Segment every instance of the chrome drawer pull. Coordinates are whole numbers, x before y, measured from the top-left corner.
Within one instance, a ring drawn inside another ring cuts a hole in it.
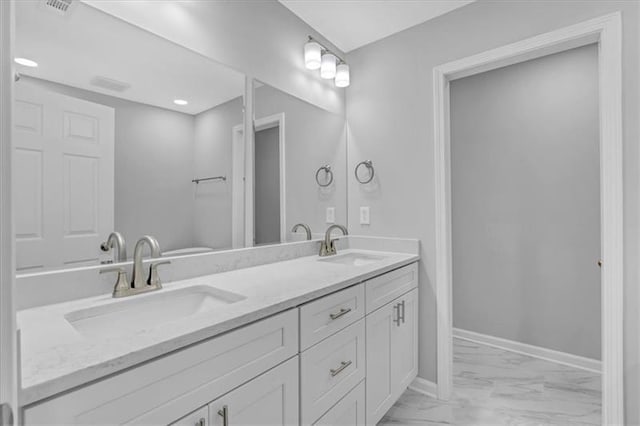
[[[350,308],[341,308],[339,312],[330,314],[330,316],[331,320],[335,320],[343,316],[352,311],[352,309]]]
[[[334,377],[340,373],[352,364],[352,361],[342,361],[340,367],[336,369],[330,369],[331,376]]]
[[[393,322],[395,322],[397,326],[400,326],[401,321],[400,312],[400,303],[397,303],[397,304],[393,306],[394,314],[393,312],[394,319],[393,317]]]
[[[222,417],[222,426],[229,426],[229,419],[228,406],[226,405],[224,405],[221,410],[218,410],[218,415]]]
[[[404,299],[401,303],[401,309],[402,315],[401,313],[400,320],[401,318],[403,325],[405,322],[405,303]]]

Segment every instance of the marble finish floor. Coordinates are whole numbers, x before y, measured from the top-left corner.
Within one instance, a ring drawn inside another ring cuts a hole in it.
[[[601,425],[601,375],[459,339],[454,339],[454,389],[451,401],[442,402],[408,389],[386,415],[378,425],[505,425]]]

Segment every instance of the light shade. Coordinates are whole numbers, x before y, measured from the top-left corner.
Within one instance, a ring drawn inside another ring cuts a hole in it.
[[[177,99],[173,101],[175,105],[184,106],[188,104],[188,101],[181,99]]]
[[[322,57],[320,73],[322,79],[331,79],[335,77],[336,73],[336,60],[337,60],[336,56],[330,53],[325,53]]]
[[[321,51],[322,49],[319,43],[312,41],[310,41],[305,44],[304,49],[304,55],[305,65],[307,69],[315,70],[321,67]]]
[[[337,66],[335,81],[335,85],[338,87],[345,87],[349,86],[350,82],[350,78],[349,67],[346,63],[342,63]]]
[[[37,62],[34,61],[26,58],[22,58],[19,57],[14,59],[14,61],[18,64],[29,67],[38,67],[38,66]]]

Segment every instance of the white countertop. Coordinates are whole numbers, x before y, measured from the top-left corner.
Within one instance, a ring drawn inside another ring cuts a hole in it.
[[[85,308],[116,303],[125,299],[113,299],[110,294],[18,311],[18,325],[21,333],[22,391],[20,395],[20,405],[27,405],[187,346],[294,307],[418,260],[420,256],[413,254],[347,249],[338,254],[357,253],[383,255],[383,259],[367,265],[353,266],[320,261],[318,256],[310,256],[168,283],[162,290],[130,297],[139,299],[163,292],[199,285],[209,286],[242,295],[245,299],[216,310],[146,329],[139,329],[135,332],[125,332],[115,337],[94,339],[82,336],[65,318],[66,314]]]

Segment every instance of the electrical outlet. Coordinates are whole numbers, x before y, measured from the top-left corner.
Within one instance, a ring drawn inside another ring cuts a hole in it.
[[[327,207],[326,212],[326,223],[331,224],[335,223],[335,208],[333,207]]]
[[[363,225],[370,225],[370,208],[367,206],[361,206],[360,209],[360,224]]]

